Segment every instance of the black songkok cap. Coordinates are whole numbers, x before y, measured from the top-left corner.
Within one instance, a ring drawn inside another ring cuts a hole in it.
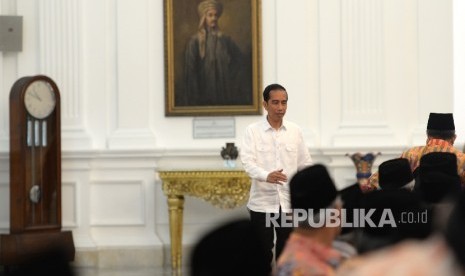
[[[395,158],[397,159],[392,159],[384,162],[380,165],[378,169],[379,175],[379,184],[382,189],[396,189],[400,188],[408,183],[413,180],[413,175],[410,166],[409,161],[405,158]]]
[[[424,238],[430,232],[430,224],[419,220],[411,223],[403,222],[404,220],[403,214],[419,214],[425,211],[425,210],[419,197],[414,193],[406,189],[399,189],[395,190],[376,190],[363,194],[361,201],[361,208],[365,209],[365,215],[371,211],[373,212],[370,218],[376,226],[374,227],[367,225],[361,229],[363,233],[368,233],[375,236],[385,236],[390,235],[399,239],[408,238]],[[391,218],[383,212],[391,212],[396,225],[386,224],[381,224],[385,220]],[[382,227],[378,227],[380,223]]]
[[[453,115],[452,113],[430,113],[427,126],[427,130],[438,130],[442,131],[446,130],[455,130]]]
[[[259,235],[249,219],[238,219],[218,226],[210,231],[198,241],[194,248],[191,256],[190,273],[191,276],[244,275],[257,276],[266,276],[270,274],[270,265],[266,257]]]
[[[363,194],[363,192],[358,182],[355,182],[355,183],[346,187],[339,191],[339,194],[343,203],[343,208],[349,208],[345,206],[351,206],[349,207],[355,206],[359,207],[359,202]]]
[[[316,209],[316,211],[328,207],[335,199],[338,193],[334,184],[325,166],[318,164],[316,165],[310,166],[296,173],[292,178],[290,182],[290,195],[292,208],[297,209]]]
[[[418,177],[415,184],[414,190],[419,193],[422,198],[428,203],[439,203],[450,198],[453,198],[459,194],[461,189],[460,179],[457,170],[457,158],[455,154],[447,152],[434,152],[424,155],[420,160],[420,165],[418,171]]]
[[[420,160],[419,169],[418,173],[420,177],[425,175],[431,172],[439,171],[446,174],[453,176],[458,176],[457,167],[457,157],[454,153],[446,152],[432,152],[422,156]]]
[[[342,208],[346,210],[346,222],[354,224],[354,215],[355,209],[360,209],[360,201],[363,196],[363,192],[358,182],[355,183],[346,187],[339,191],[340,196],[342,201]],[[353,226],[344,226],[343,224],[341,234],[346,234],[351,232],[357,227]]]

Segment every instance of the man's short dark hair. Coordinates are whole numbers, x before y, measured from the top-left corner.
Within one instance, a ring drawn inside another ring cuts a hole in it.
[[[455,134],[455,130],[437,130],[429,129],[425,132],[427,132],[427,136],[437,139],[448,140],[454,138]]]
[[[269,102],[268,101],[270,98],[270,92],[274,90],[281,90],[286,92],[287,95],[287,91],[286,90],[282,85],[278,84],[274,83],[276,84],[271,84],[266,87],[263,92],[263,98],[265,102]]]

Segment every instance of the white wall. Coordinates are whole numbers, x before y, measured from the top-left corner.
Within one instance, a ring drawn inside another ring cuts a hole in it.
[[[261,116],[235,116],[236,137],[229,139],[192,139],[192,117],[164,117],[164,85],[163,0],[5,0],[0,2],[0,14],[23,15],[23,52],[1,53],[0,60],[1,105],[0,114],[0,230],[7,233],[9,219],[8,190],[8,93],[14,81],[23,75],[48,74],[58,83],[62,96],[63,180],[63,220],[65,228],[72,229],[78,251],[102,252],[107,249],[150,248],[156,260],[141,260],[142,263],[160,265],[168,259],[163,257],[169,242],[166,201],[156,170],[187,168],[221,168],[220,150],[225,142],[236,142],[240,148],[244,127]],[[314,159],[328,165],[339,187],[355,182],[355,171],[346,153],[363,152],[383,152],[374,165],[398,155],[406,147],[423,143],[428,112],[456,112],[456,130],[464,136],[463,109],[457,104],[463,101],[463,55],[464,25],[458,10],[461,1],[439,0],[294,0],[292,5],[283,0],[262,0],[263,85],[278,81],[287,88],[290,98],[287,118],[301,125]],[[245,207],[234,210],[218,210],[196,199],[186,198],[184,238],[187,244],[192,243],[210,226],[233,216],[246,216]],[[99,260],[81,261],[93,265],[107,265],[112,262],[101,253]]]
[[[455,0],[453,2],[453,44],[454,50],[453,52],[454,56],[453,60],[454,68],[453,74],[454,82],[454,113],[458,139],[459,140],[458,147],[463,148],[465,136],[465,128],[463,127],[465,124],[465,110],[462,105],[465,101],[465,53],[463,50],[465,47],[465,1]]]

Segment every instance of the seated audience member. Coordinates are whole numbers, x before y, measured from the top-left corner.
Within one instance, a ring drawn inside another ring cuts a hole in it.
[[[384,190],[393,190],[405,187],[406,188],[413,180],[413,174],[410,168],[409,161],[405,158],[396,158],[394,159],[388,160],[380,164],[378,168],[379,178],[379,187]]]
[[[361,188],[359,183],[357,182],[347,187],[346,187],[339,191],[339,194],[342,201],[342,208],[346,211],[348,216],[346,219],[347,222],[351,222],[353,221],[353,217],[352,215],[354,210],[360,208],[360,201],[363,196],[364,193]],[[342,233],[349,232],[350,232],[354,229],[353,227],[347,228],[343,227],[342,229]]]
[[[449,276],[464,275],[465,270],[456,264],[455,257],[444,241],[439,236],[422,241],[414,240],[409,240],[385,249],[375,251],[367,255],[356,257],[345,262],[339,267],[336,275],[343,276],[371,276],[375,275],[380,276],[386,275],[405,276],[417,275],[426,276]]]
[[[294,217],[294,221],[298,223],[297,227],[292,232],[277,263],[275,275],[279,276],[292,275],[332,275],[335,269],[341,261],[341,254],[336,250],[332,248],[332,244],[335,238],[340,232],[340,223],[328,224],[327,218],[328,210],[339,212],[341,206],[336,199],[338,195],[336,188],[325,167],[318,164],[306,168],[296,173],[292,178],[290,182],[290,199]],[[295,214],[299,212],[304,214],[303,219]]]
[[[360,225],[356,231],[355,242],[359,254],[363,254],[396,244],[407,239],[424,239],[432,232],[432,221],[430,212],[422,203],[418,196],[410,191],[405,189],[398,189],[396,190],[379,190],[364,194],[361,200],[361,206],[367,219],[362,219],[363,215],[359,215]],[[412,218],[407,214],[411,214]]]
[[[456,138],[454,119],[452,113],[430,113],[428,120],[426,133],[427,135],[426,145],[413,147],[403,152],[400,157],[408,159],[412,173],[419,167],[421,157],[426,154],[433,152],[449,152],[455,154],[457,157],[457,170],[460,177],[462,186],[465,186],[465,154],[453,146]],[[370,186],[378,186],[378,180],[379,174],[376,172],[372,174],[369,180]]]
[[[461,188],[460,179],[457,173],[457,158],[455,154],[446,152],[434,152],[425,155],[421,158],[419,167],[417,170],[414,190],[427,204],[436,204],[446,200],[452,199],[460,194]]]
[[[269,265],[263,253],[262,245],[249,219],[241,219],[229,222],[214,229],[205,235],[195,246],[193,250],[190,266],[190,274],[193,276],[216,276],[220,275],[233,276],[243,275],[250,276],[268,276],[270,272]]]
[[[444,228],[446,223],[446,217],[443,213],[449,213],[461,192],[461,186],[459,177],[457,173],[457,160],[455,154],[444,152],[435,152],[424,155],[421,160],[419,168],[417,170],[417,176],[415,182],[414,191],[428,207],[432,213],[432,218],[436,229],[440,230]]]
[[[339,191],[339,193],[342,203],[342,209],[345,210],[344,224],[341,225],[341,234],[337,237],[333,243],[333,247],[340,251],[344,259],[349,258],[358,254],[358,253],[355,247],[355,238],[354,234],[357,227],[354,224],[354,214],[360,207],[360,201],[364,192],[362,190],[359,183],[357,182],[353,184],[346,187]]]
[[[448,217],[448,221],[446,229],[444,234],[446,242],[453,253],[462,270],[465,274],[465,218],[465,192],[462,192],[459,198],[456,203],[454,208],[451,213]]]
[[[371,253],[366,255],[353,258],[342,264],[337,271],[337,275],[344,276],[370,276],[377,275],[381,276],[385,275],[408,276],[412,275],[433,276],[439,275],[446,276],[465,275],[465,239],[463,233],[465,233],[465,193],[462,192],[458,201],[451,215],[445,214],[449,220],[445,233],[439,231],[425,240],[412,240],[406,241],[394,246]]]

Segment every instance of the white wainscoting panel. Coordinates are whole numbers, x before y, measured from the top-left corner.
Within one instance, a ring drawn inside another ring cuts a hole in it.
[[[146,223],[145,218],[146,214],[145,205],[145,193],[142,181],[129,179],[127,180],[100,181],[92,181],[90,191],[91,195],[90,204],[92,212],[91,221],[91,226],[140,226]]]
[[[61,190],[62,198],[61,197],[62,205],[62,226],[65,228],[73,228],[78,227],[78,223],[79,211],[77,198],[78,194],[77,190],[78,188],[78,183],[74,182],[66,182],[62,181],[62,186]]]

